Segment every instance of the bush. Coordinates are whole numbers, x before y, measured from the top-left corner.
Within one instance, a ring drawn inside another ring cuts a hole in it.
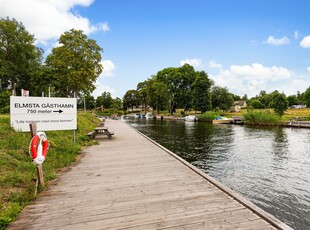
[[[210,112],[203,113],[205,114],[197,115],[198,120],[201,121],[210,121],[214,120],[217,116],[219,116],[217,112],[216,112],[208,111]]]
[[[0,114],[6,114],[10,113],[10,106],[7,106],[0,108]]]

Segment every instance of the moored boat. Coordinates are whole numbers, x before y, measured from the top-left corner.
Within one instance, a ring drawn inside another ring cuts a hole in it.
[[[198,121],[197,120],[197,119],[195,115],[189,115],[185,117],[185,121],[192,122]]]

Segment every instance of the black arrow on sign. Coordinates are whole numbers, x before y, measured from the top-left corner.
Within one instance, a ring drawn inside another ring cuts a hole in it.
[[[62,110],[57,110],[52,112],[58,112],[59,114],[63,112]]]

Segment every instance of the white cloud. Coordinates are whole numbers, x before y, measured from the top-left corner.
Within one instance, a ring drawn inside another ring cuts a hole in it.
[[[103,70],[100,76],[105,77],[109,77],[113,76],[115,69],[116,68],[114,63],[110,60],[103,60],[105,61],[101,61],[102,67],[103,65]]]
[[[267,40],[264,43],[271,45],[279,46],[281,45],[285,45],[290,43],[290,40],[285,36],[282,38],[278,39],[272,36],[269,36]]]
[[[220,70],[218,74],[212,75],[211,78],[215,81],[217,85],[224,87],[228,87],[230,91],[237,94],[241,96],[245,94],[251,97],[254,96],[260,92],[260,90],[272,91],[276,89],[280,91],[283,89],[277,88],[278,84],[283,82],[288,81],[294,76],[294,73],[290,71],[286,68],[279,66],[266,67],[258,63],[254,63],[250,65],[231,65],[228,69]]]
[[[297,39],[299,38],[299,33],[296,29],[296,31],[294,31],[294,38]]]
[[[96,98],[101,95],[102,95],[103,92],[110,92],[112,97],[114,98],[116,97],[115,95],[115,91],[116,93],[115,89],[112,88],[104,84],[100,81],[97,80],[96,84],[96,89],[93,91],[92,96],[93,94],[94,98]]]
[[[310,72],[310,66],[308,67],[307,68],[308,72]]]
[[[180,65],[183,66],[184,64],[188,64],[191,65],[196,68],[198,67],[202,67],[202,60],[197,58],[192,58],[194,59],[188,59],[182,60],[180,61]]]
[[[304,48],[310,48],[310,35],[309,35],[305,37],[304,37],[300,43],[300,46]]]
[[[216,62],[215,60],[211,60],[210,62],[209,60],[209,66],[210,68],[221,69],[222,67],[222,65],[221,64]]]
[[[114,64],[111,60],[102,60],[101,63],[103,67],[103,71],[99,77],[98,78],[95,84],[96,88],[92,94],[95,98],[99,96],[104,92],[110,92],[112,97],[115,97],[115,89],[114,89],[110,87],[105,84],[105,79],[108,77],[112,77],[114,74],[115,68],[116,68]]]
[[[1,0],[0,15],[2,17],[14,18],[18,21],[22,22],[30,33],[35,35],[35,37],[39,43],[46,45],[50,39],[58,39],[61,34],[73,28],[83,30],[86,35],[97,31],[109,31],[109,27],[107,23],[99,23],[95,25],[90,22],[87,18],[83,17],[77,13],[73,12],[75,6],[79,5],[86,7],[90,6],[93,2],[93,0],[43,0],[29,0],[25,1],[15,0]]]

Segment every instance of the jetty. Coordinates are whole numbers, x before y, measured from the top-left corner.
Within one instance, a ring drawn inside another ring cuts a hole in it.
[[[36,200],[25,208],[15,222],[9,225],[8,229],[29,229],[33,230],[54,229],[68,229],[72,230],[89,229],[188,229],[192,230],[199,229],[292,229],[285,224],[256,206],[165,148],[151,140],[122,121],[114,120],[106,120],[106,125],[112,128],[115,134],[111,140],[103,135],[94,137],[100,144],[85,148],[79,162],[69,167],[66,171],[59,174],[46,191],[41,192]]]

